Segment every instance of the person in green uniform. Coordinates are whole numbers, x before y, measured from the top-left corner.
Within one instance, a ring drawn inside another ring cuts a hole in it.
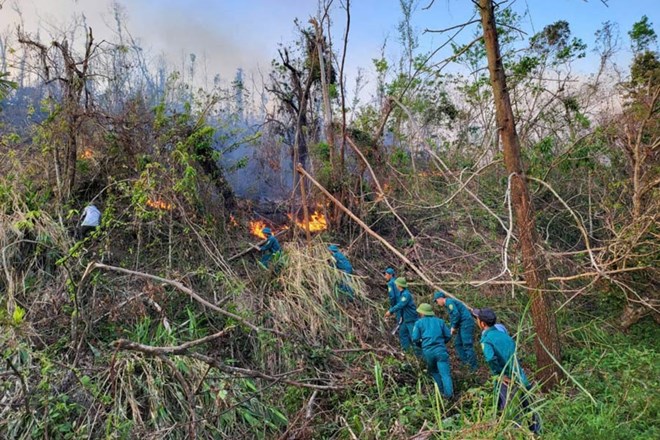
[[[412,348],[418,355],[418,350],[412,345],[412,333],[414,325],[418,318],[415,303],[411,293],[407,288],[408,284],[406,278],[396,278],[395,285],[398,292],[397,303],[389,308],[385,315],[386,319],[394,315],[400,323],[399,333],[399,337],[402,349],[406,352]]]
[[[336,289],[346,295],[350,301],[353,301],[355,292],[351,286],[350,281],[348,276],[353,274],[353,268],[347,257],[342,253],[337,245],[331,244],[328,249],[332,255],[331,265],[341,272],[342,272],[341,279],[336,282]]]
[[[483,309],[474,309],[473,313],[477,318],[477,322],[482,331],[481,346],[484,356],[492,374],[498,376],[495,390],[498,397],[498,408],[501,412],[505,407],[510,397],[516,394],[517,389],[521,386],[525,389],[519,398],[523,411],[530,412],[530,404],[527,392],[531,386],[517,359],[515,341],[507,334],[499,330],[495,326],[497,320],[495,312],[490,308]],[[536,434],[540,433],[541,426],[538,414],[533,412],[529,429]]]
[[[451,333],[444,320],[435,317],[432,306],[426,303],[422,303],[416,310],[419,315],[419,320],[414,324],[412,335],[412,340],[416,345],[421,346],[422,356],[427,365],[428,374],[432,377],[442,395],[447,398],[453,397],[453,385],[450,370],[449,355],[446,348],[446,344],[452,337]]]
[[[398,301],[398,290],[395,284],[396,278],[396,273],[394,269],[389,267],[384,270],[383,274],[386,281],[387,282],[388,296],[390,303],[390,307],[393,307]]]
[[[474,333],[475,323],[469,309],[461,302],[452,298],[447,298],[445,292],[441,291],[434,292],[433,300],[440,306],[444,306],[448,312],[451,330],[451,334],[456,336],[454,343],[458,356],[461,361],[469,366],[473,372],[478,368],[476,356],[474,349]]]
[[[271,229],[267,227],[262,229],[262,233],[266,236],[266,242],[258,248],[262,253],[262,257],[259,262],[262,268],[266,269],[269,265],[272,258],[279,256],[281,251],[281,247],[275,235],[273,234]]]

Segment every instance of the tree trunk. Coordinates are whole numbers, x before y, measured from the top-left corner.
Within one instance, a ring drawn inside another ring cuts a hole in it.
[[[552,306],[552,299],[543,291],[547,281],[544,261],[535,227],[534,211],[527,186],[521,160],[520,147],[500,52],[492,0],[479,0],[479,6],[492,88],[493,88],[496,116],[504,153],[504,159],[507,171],[511,176],[511,198],[515,213],[522,253],[525,281],[530,290],[532,318],[536,333],[535,343],[537,362],[543,389],[547,390],[557,384],[561,371],[557,364],[561,359],[561,353],[557,325]]]
[[[330,100],[329,83],[330,78],[327,72],[331,69],[325,64],[326,50],[322,27],[315,18],[309,21],[314,25],[316,42],[316,46],[318,54],[321,86],[323,101],[323,110],[324,130],[330,153],[330,160],[332,167],[333,175],[336,170],[335,157],[336,155],[334,133],[332,109]]]

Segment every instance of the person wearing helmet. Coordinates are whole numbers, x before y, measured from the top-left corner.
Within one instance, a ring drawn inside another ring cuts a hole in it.
[[[453,383],[451,377],[449,355],[447,351],[446,344],[451,338],[451,333],[444,320],[436,317],[430,304],[423,303],[415,310],[419,314],[419,318],[414,326],[412,334],[412,339],[415,344],[421,346],[422,356],[427,366],[427,372],[433,379],[442,395],[447,398],[453,398]]]

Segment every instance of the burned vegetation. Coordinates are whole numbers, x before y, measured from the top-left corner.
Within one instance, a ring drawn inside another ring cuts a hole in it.
[[[316,17],[295,22],[296,40],[276,48],[271,70],[260,86],[240,68],[232,82],[202,80],[196,55],[191,54],[180,71],[152,62],[126,27],[123,8],[113,2],[114,39],[100,39],[81,14],[64,30],[17,28],[0,41],[0,437],[10,439],[184,439],[531,438],[540,433],[555,438],[658,438],[658,306],[659,124],[660,71],[655,30],[644,15],[626,36],[634,54],[626,73],[613,64],[617,27],[607,22],[596,34],[597,65],[591,77],[574,75],[572,66],[586,54],[586,44],[572,35],[569,21],[553,22],[531,36],[524,33],[516,2],[475,1],[472,20],[436,32],[446,37],[447,58],[421,51],[412,15],[432,12],[439,4],[415,11],[416,1],[402,0],[395,61],[385,48],[373,57],[372,88],[362,72],[348,76],[352,3],[321,0]]]

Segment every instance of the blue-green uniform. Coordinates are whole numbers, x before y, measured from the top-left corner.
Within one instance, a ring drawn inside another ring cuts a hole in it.
[[[449,356],[446,348],[446,344],[451,338],[450,330],[442,319],[432,316],[423,316],[415,323],[412,334],[412,339],[415,344],[421,345],[422,355],[427,365],[429,375],[431,375],[442,395],[450,399],[453,395],[453,385],[450,372]]]
[[[531,388],[530,384],[516,357],[516,350],[515,341],[507,334],[494,327],[490,327],[482,332],[481,341],[481,345],[485,359],[493,375],[506,376],[510,381],[509,385],[503,381],[497,381],[495,391],[498,396],[498,409],[503,410],[507,403],[508,398],[510,394],[515,394],[518,385],[522,385],[527,390]],[[540,432],[541,426],[540,420],[537,414],[533,413],[531,422],[529,426],[530,430],[536,433]],[[527,395],[523,394],[519,400],[524,410],[529,409],[529,400]]]
[[[336,245],[330,245],[328,248],[332,255],[333,259],[332,266],[350,276],[353,272],[353,268],[346,256],[341,253]],[[336,288],[348,296],[351,301],[354,297],[354,289],[350,286],[348,277],[344,275],[342,280],[337,281]]]
[[[473,371],[477,369],[477,361],[474,349],[474,330],[475,324],[469,309],[461,302],[452,298],[446,298],[445,307],[448,311],[451,328],[455,328],[456,336],[454,343],[458,356],[462,362],[467,364]]]
[[[406,351],[412,348],[414,349],[412,342],[412,335],[414,324],[418,319],[418,315],[416,311],[416,306],[413,297],[407,288],[399,292],[395,285],[395,288],[398,293],[397,302],[394,306],[390,307],[389,312],[396,316],[398,322],[400,322],[399,337],[402,349]]]
[[[263,253],[262,257],[260,261],[263,266],[267,268],[273,256],[277,254],[281,251],[281,247],[276,237],[272,234],[268,234],[267,242],[258,248]]]
[[[387,283],[388,289],[388,295],[390,303],[390,307],[392,307],[397,304],[399,295],[398,287],[397,289],[395,282],[397,278],[393,276]]]
[[[493,375],[498,375],[502,374],[529,388],[529,382],[524,372],[520,366],[515,355],[515,341],[508,335],[494,327],[490,327],[483,331],[481,338],[481,345],[485,359]]]

